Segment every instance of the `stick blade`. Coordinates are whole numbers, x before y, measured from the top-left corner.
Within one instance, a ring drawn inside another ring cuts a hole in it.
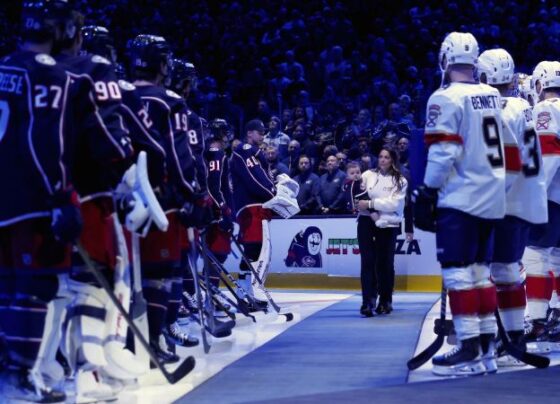
[[[510,343],[504,344],[506,352],[515,358],[524,363],[534,367],[542,369],[547,368],[550,364],[550,358],[544,356],[538,355],[518,349]]]
[[[167,373],[166,376],[167,379],[170,384],[174,384],[181,380],[193,370],[195,366],[196,362],[194,356],[189,356],[180,364],[178,368],[171,373]]]
[[[434,342],[418,355],[412,358],[407,362],[407,366],[410,371],[414,370],[420,367],[435,355],[439,350],[443,344],[445,336],[439,334]]]

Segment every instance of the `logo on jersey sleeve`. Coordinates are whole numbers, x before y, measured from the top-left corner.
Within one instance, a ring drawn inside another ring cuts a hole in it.
[[[107,59],[99,55],[93,55],[91,59],[92,62],[97,63],[109,65],[111,65],[111,62]]]
[[[536,124],[536,130],[548,130],[550,121],[552,120],[551,116],[549,112],[542,112],[538,114]]]
[[[439,105],[435,104],[431,104],[428,108],[426,127],[432,128],[435,127],[438,119],[441,114],[441,108]]]
[[[127,81],[123,80],[119,80],[118,83],[119,87],[124,90],[128,91],[132,91],[136,88],[134,85]]]
[[[176,93],[171,90],[167,89],[166,92],[167,95],[173,98],[180,99],[182,98]]]
[[[56,64],[56,61],[50,56],[46,54],[37,54],[35,57],[35,59],[38,63],[50,66],[52,66]]]

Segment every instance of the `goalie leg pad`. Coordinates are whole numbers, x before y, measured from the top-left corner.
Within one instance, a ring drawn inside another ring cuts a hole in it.
[[[107,365],[103,347],[106,336],[106,330],[107,306],[110,305],[108,296],[104,290],[91,285],[71,280],[69,282],[70,288],[76,295],[72,305],[67,311],[66,322],[65,342],[67,359],[73,359],[77,363],[69,363],[73,368],[77,369],[83,366],[86,370]]]

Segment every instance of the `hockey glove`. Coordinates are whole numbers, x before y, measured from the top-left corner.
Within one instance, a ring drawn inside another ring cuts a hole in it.
[[[77,194],[72,190],[69,190],[60,192],[53,196],[51,202],[52,207],[51,216],[51,227],[55,238],[59,241],[66,243],[75,241],[81,234],[83,223],[79,207],[79,203],[77,199]]]
[[[430,188],[424,185],[422,185],[412,192],[412,196],[414,219],[414,225],[418,228],[425,231],[432,232],[436,232],[436,211],[438,196],[438,190],[434,188]]]
[[[229,233],[233,232],[233,228],[234,228],[233,224],[232,213],[230,208],[224,204],[220,207],[221,213],[221,218],[218,223],[220,229],[224,231],[225,232]]]
[[[195,194],[192,202],[186,202],[180,210],[180,219],[183,225],[187,227],[194,227],[202,229],[211,223],[214,217],[213,208],[212,210],[213,201],[207,192]]]

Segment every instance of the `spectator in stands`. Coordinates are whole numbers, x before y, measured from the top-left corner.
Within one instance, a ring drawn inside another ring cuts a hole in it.
[[[320,211],[324,214],[337,214],[344,210],[344,193],[342,192],[342,188],[346,175],[344,172],[339,169],[339,164],[335,154],[330,154],[326,161],[326,173],[320,177],[319,205]]]
[[[294,177],[294,180],[301,186],[297,198],[298,204],[301,210],[300,215],[312,215],[317,214],[319,204],[318,199],[320,184],[320,179],[316,174],[312,172],[310,159],[305,155],[300,155],[298,163],[299,174]]]
[[[277,149],[278,155],[281,160],[285,158],[288,154],[288,146],[291,139],[288,135],[281,131],[281,123],[280,119],[276,116],[271,116],[269,123],[269,129],[268,133],[264,137],[264,141],[268,146],[272,146]]]
[[[346,166],[348,158],[346,154],[342,152],[335,153],[339,163],[339,169],[345,171],[346,171]]]
[[[301,154],[301,147],[300,143],[296,140],[291,140],[288,146],[288,156],[281,162],[288,167],[290,177],[294,177],[297,173],[299,158]]]
[[[289,174],[288,168],[284,164],[279,161],[277,148],[273,146],[266,146],[265,153],[266,158],[269,165],[268,169],[271,176],[274,182],[276,182],[276,177],[280,174]]]

